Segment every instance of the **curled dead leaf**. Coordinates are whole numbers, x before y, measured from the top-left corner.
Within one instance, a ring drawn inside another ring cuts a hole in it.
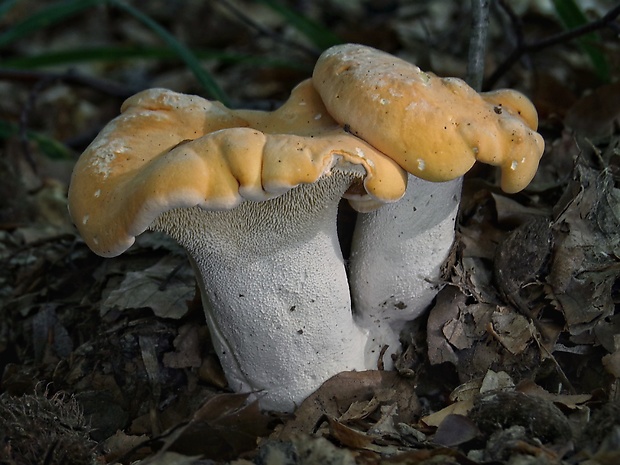
[[[409,423],[413,421],[420,408],[412,379],[401,377],[397,372],[377,371],[365,371],[361,372],[343,372],[329,379],[314,393],[305,400],[295,412],[294,418],[285,423],[283,427],[270,436],[275,439],[288,440],[299,434],[314,434],[324,418],[353,418],[353,414],[347,413],[355,403],[360,403],[353,408],[357,411],[376,410],[379,406],[392,404],[398,406],[398,412],[394,421]]]

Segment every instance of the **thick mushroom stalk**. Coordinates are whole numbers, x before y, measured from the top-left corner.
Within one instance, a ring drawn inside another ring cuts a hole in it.
[[[455,225],[461,194],[462,178],[435,184],[410,175],[407,190],[404,197],[396,203],[387,204],[372,212],[359,214],[353,237],[350,260],[349,279],[357,322],[363,328],[367,328],[371,336],[367,348],[368,356],[382,354],[381,360],[385,369],[393,368],[393,357],[400,349],[399,335],[407,323],[417,318],[429,307],[443,283],[441,269],[449,255],[454,238]]]
[[[480,95],[460,79],[438,77],[391,55],[362,45],[346,44],[333,47],[323,52],[314,69],[313,82],[331,116],[352,133],[390,157],[411,174],[405,198],[395,203],[381,207],[378,211],[360,214],[353,239],[350,263],[350,282],[354,307],[361,325],[374,330],[372,351],[380,351],[385,345],[389,346],[383,361],[386,367],[392,366],[390,356],[399,349],[399,333],[405,322],[414,319],[428,307],[441,284],[441,269],[454,239],[454,227],[460,196],[461,177],[478,161],[501,167],[501,188],[508,192],[516,192],[526,187],[534,175],[544,148],[543,138],[536,132],[537,114],[531,102],[520,93],[508,89]]]
[[[198,207],[177,209],[162,213],[150,227],[170,234],[187,249],[199,279],[205,313],[215,348],[231,388],[238,392],[257,392],[262,408],[290,411],[331,376],[345,370],[364,370],[372,362],[366,361],[364,350],[368,335],[353,321],[348,283],[335,229],[338,201],[358,174],[335,171],[313,184],[298,187],[275,199],[262,202],[244,202],[235,209],[224,211],[207,211]]]
[[[133,243],[135,236],[150,228],[168,233],[187,249],[199,280],[207,322],[230,387],[236,391],[257,393],[263,408],[285,411],[291,410],[329,377],[342,371],[367,369],[376,365],[376,359],[367,358],[368,331],[359,327],[352,316],[349,287],[335,228],[338,202],[353,183],[355,190],[347,194],[365,204],[368,196],[376,202],[394,202],[405,193],[407,175],[396,163],[356,137],[344,132],[329,116],[308,81],[297,88],[283,107],[272,113],[241,111],[235,112],[193,96],[186,96],[163,90],[150,90],[132,97],[123,105],[122,114],[109,124],[83,154],[75,167],[69,194],[70,212],[85,241],[96,252],[107,257],[120,254]]]

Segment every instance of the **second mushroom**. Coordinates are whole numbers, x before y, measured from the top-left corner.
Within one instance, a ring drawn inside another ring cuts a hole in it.
[[[207,323],[231,389],[256,393],[263,408],[289,412],[330,377],[341,371],[376,369],[382,349],[389,348],[383,360],[388,368],[399,347],[398,337],[404,322],[418,316],[430,303],[440,285],[440,268],[452,243],[462,176],[476,160],[502,166],[502,187],[511,192],[525,187],[533,175],[544,146],[536,131],[536,113],[525,97],[511,91],[480,96],[459,80],[440,79],[390,55],[360,45],[345,45],[326,50],[319,60],[312,80],[301,83],[282,107],[273,112],[228,109],[218,103],[161,89],[147,90],[125,101],[121,115],[109,123],[82,155],[75,168],[69,192],[70,213],[87,244],[99,255],[116,256],[131,246],[135,237],[148,229],[164,231],[185,246],[198,277]],[[361,212],[354,236],[349,276],[345,267],[336,230],[337,205],[344,195]]]

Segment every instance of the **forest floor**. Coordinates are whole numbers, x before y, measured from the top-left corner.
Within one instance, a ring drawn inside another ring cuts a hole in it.
[[[0,3],[0,261],[0,464],[263,464],[620,464],[620,81],[620,25],[614,16],[592,35],[548,44],[543,41],[566,31],[550,1],[520,2],[519,12],[493,2],[486,60],[488,88],[513,87],[534,101],[547,147],[537,175],[525,191],[510,196],[499,189],[495,169],[477,166],[466,175],[454,249],[446,269],[446,283],[430,310],[403,334],[404,349],[393,371],[346,372],[329,380],[291,415],[263,412],[244,395],[231,393],[211,344],[193,274],[183,250],[165,236],[146,232],[126,254],[106,260],[90,252],[68,216],[66,194],[74,161],[107,121],[117,115],[123,99],[144,88],[161,87],[210,97],[186,64],[162,45],[162,39],[118,2],[95,2],[60,21],[19,29],[43,5],[33,0]],[[290,9],[313,20],[310,33],[289,15],[270,8],[271,1],[134,1],[129,3],[196,52],[232,107],[267,109],[279,106],[297,83],[309,77],[319,52],[334,40],[367,44],[399,56],[441,76],[466,76],[470,2],[364,1],[286,2]],[[601,21],[614,2],[587,2],[586,22]],[[515,48],[523,52],[511,66],[494,75]]]

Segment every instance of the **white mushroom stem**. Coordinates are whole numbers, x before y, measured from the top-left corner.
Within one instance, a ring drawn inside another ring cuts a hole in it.
[[[441,286],[441,268],[447,258],[454,239],[454,230],[461,193],[462,178],[442,183],[430,182],[410,175],[405,196],[396,203],[385,205],[374,212],[359,214],[354,233],[350,261],[350,282],[354,311],[357,323],[370,332],[370,338],[367,348],[367,357],[376,359],[385,345],[389,346],[382,359],[387,370],[393,366],[392,356],[400,349],[399,335],[405,324],[421,315],[428,308]]]
[[[366,368],[364,349],[368,334],[356,326],[352,316],[349,288],[336,231],[337,202],[355,177],[362,177],[363,168],[355,167],[360,173],[344,173],[333,170],[314,184],[298,186],[281,197],[262,202],[244,202],[234,209],[226,211],[206,211],[198,207],[171,210],[160,215],[150,228],[168,233],[186,248],[192,260],[199,279],[206,317],[215,347],[231,388],[237,392],[257,392],[262,409],[290,411],[331,376],[345,370],[362,370]]]

